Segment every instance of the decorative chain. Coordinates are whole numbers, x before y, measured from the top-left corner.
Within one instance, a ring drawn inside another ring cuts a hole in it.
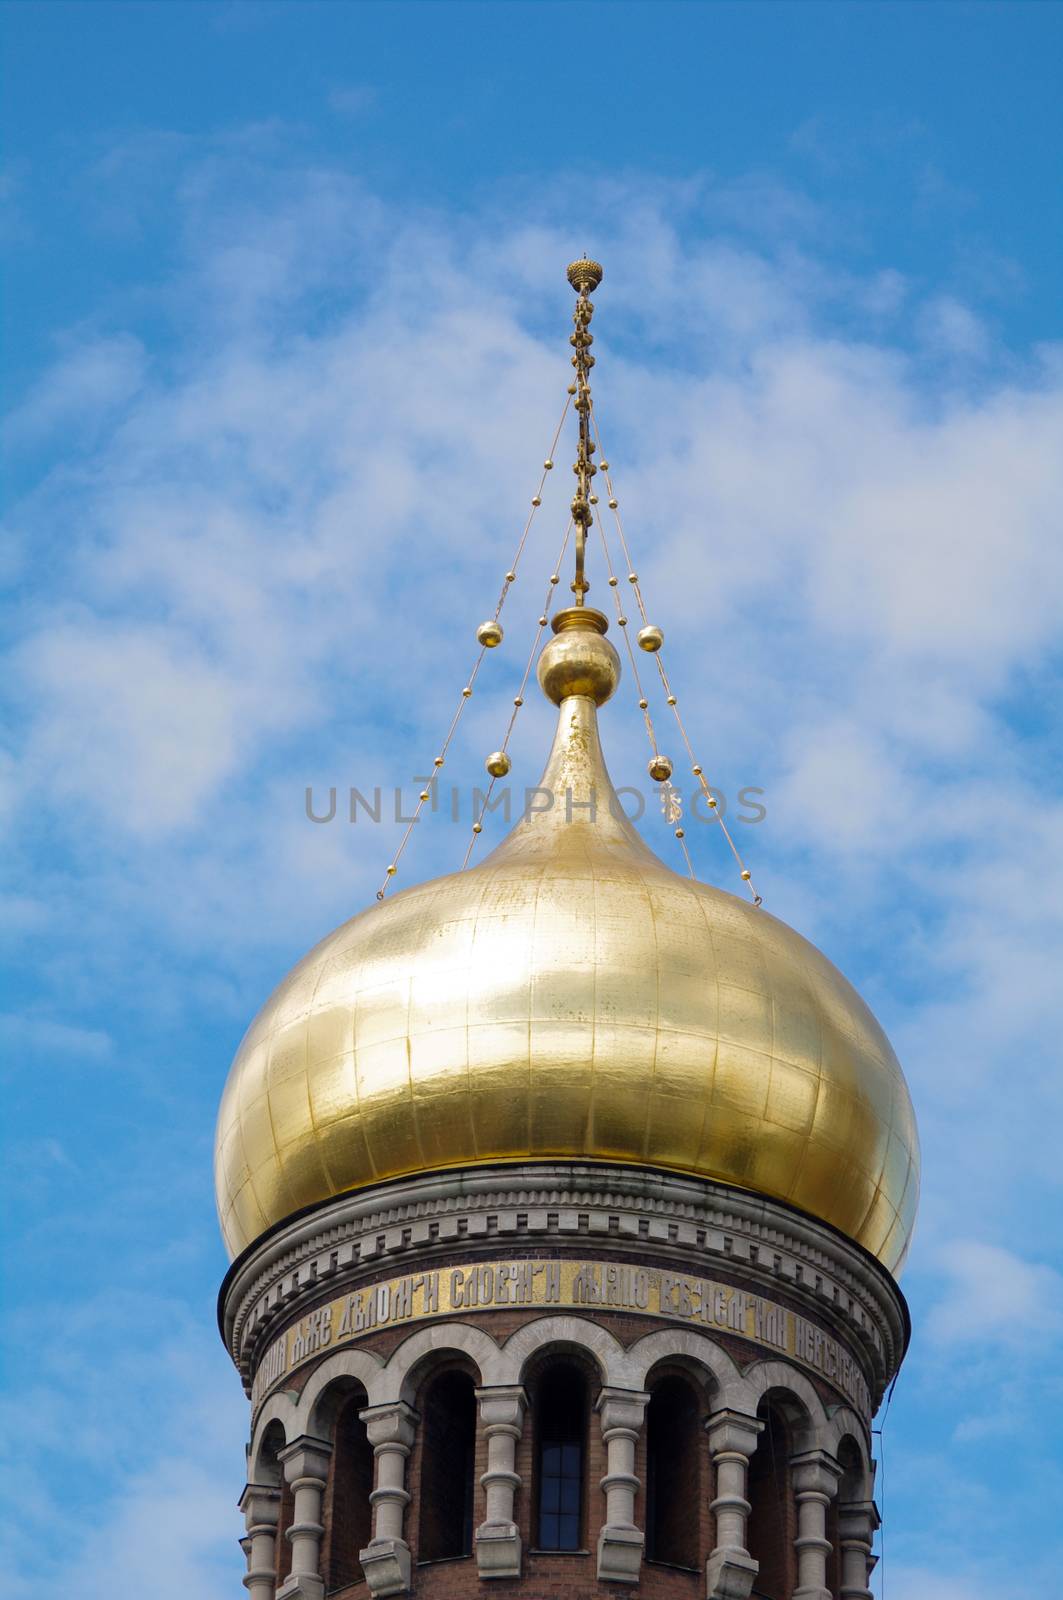
[[[623,635],[646,732],[653,753],[649,767],[650,775],[662,784],[662,808],[667,822],[674,827],[674,835],[680,846],[691,878],[696,876],[685,840],[685,833],[681,823],[681,800],[670,784],[671,765],[667,758],[661,756],[647,698],[643,689],[636,658],[627,629],[628,619],[624,613],[610,548],[601,516],[597,515],[596,520],[608,574],[608,583],[613,592],[617,615],[617,624]]]
[[[483,819],[488,809],[496,782],[507,775],[511,769],[508,747],[519,712],[524,703],[525,691],[538,653],[543,632],[548,623],[550,610],[560,578],[560,573],[574,524],[570,518],[554,570],[551,574],[543,606],[518,692],[513,701],[513,708],[501,746],[487,757],[485,764],[490,780],[486,793],[482,797],[482,804],[472,826],[471,834],[460,871],[467,868],[476,840],[483,830]]]
[[[608,505],[613,514],[620,546],[628,569],[628,580],[633,589],[643,625],[638,634],[638,642],[645,651],[654,654],[661,683],[668,704],[672,709],[681,738],[691,763],[691,769],[710,809],[714,813],[755,906],[762,905],[762,896],[755,890],[751,875],[720,812],[718,800],[705,776],[702,764],[698,761],[685,727],[662,658],[663,632],[649,621],[638,575],[634,568],[619,512],[619,503],[612,480],[608,461],[603,458],[600,462],[608,493]],[[657,777],[658,781],[667,781],[671,774],[671,764],[667,757],[661,757],[653,739],[655,755],[650,765],[651,776]],[[590,418],[598,451],[602,453],[600,433],[596,417],[591,406]],[[644,698],[640,691],[640,707]]]
[[[417,802],[392,861],[388,864],[383,882],[376,893],[377,901],[383,900],[424,806],[431,797],[431,783],[443,765],[466,704],[471,696],[485,653],[502,643],[503,630],[499,619],[512,584],[516,581],[519,565],[536,513],[542,503],[542,496],[547,476],[553,468],[553,457],[573,398],[569,393],[553,436],[550,449],[544,461],[541,476],[512,563],[505,573],[496,606],[492,618],[480,624],[475,634],[480,647],[440,750],[433,760],[433,778],[419,794]]]

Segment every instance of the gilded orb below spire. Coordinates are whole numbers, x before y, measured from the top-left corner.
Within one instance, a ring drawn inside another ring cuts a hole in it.
[[[571,695],[587,696],[599,707],[612,696],[620,680],[620,661],[615,649],[604,637],[608,627],[607,619],[601,612],[589,607],[572,607],[555,614],[551,625],[555,636],[542,651],[537,668],[538,681],[545,694],[556,706]]]

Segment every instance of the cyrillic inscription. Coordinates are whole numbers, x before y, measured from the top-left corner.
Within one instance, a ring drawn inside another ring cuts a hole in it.
[[[438,1316],[475,1313],[511,1306],[614,1310],[665,1318],[750,1340],[818,1373],[840,1391],[865,1419],[871,1416],[870,1390],[855,1360],[843,1346],[810,1321],[765,1298],[716,1281],[625,1263],[535,1259],[483,1263],[408,1275],[368,1285],[304,1316],[269,1346],[255,1374],[251,1401],[256,1407],[287,1374],[318,1353],[375,1331]]]

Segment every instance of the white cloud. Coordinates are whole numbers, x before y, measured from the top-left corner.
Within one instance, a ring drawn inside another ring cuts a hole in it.
[[[11,1315],[12,1332],[32,1335],[33,1371],[0,1407],[5,1432],[22,1440],[17,1460],[9,1457],[0,1469],[6,1514],[5,1591],[14,1600],[143,1593],[165,1600],[191,1595],[220,1600],[238,1583],[242,1562],[236,1542],[242,1530],[235,1503],[242,1487],[240,1451],[232,1445],[246,1425],[246,1406],[238,1382],[216,1340],[181,1301],[115,1288],[97,1297],[23,1309]],[[52,1481],[50,1469],[58,1458],[73,1477],[62,1485]],[[63,1540],[46,1536],[61,1522]]]
[[[1047,1265],[1025,1260],[1001,1246],[970,1239],[956,1241],[942,1252],[940,1267],[946,1290],[927,1316],[923,1331],[933,1342],[953,1346],[989,1342],[1029,1348],[1041,1347],[1063,1334],[1063,1275]]]
[[[87,424],[97,428],[134,397],[144,381],[146,357],[140,341],[130,334],[73,339],[54,366],[37,383],[7,421],[5,432],[9,447],[37,444],[60,428],[79,435]]]
[[[255,709],[267,710],[251,685],[209,661],[192,637],[168,627],[133,625],[106,626],[93,619],[56,625],[32,638],[22,654],[23,679],[40,712],[26,752],[27,769],[52,807],[68,802],[89,805],[125,832],[145,835],[178,828],[199,816],[203,800],[232,775]]]
[[[949,294],[933,298],[923,307],[919,320],[920,332],[932,351],[946,358],[980,362],[988,355],[990,348],[989,335],[984,323],[969,307]]]
[[[111,1053],[112,1041],[103,1030],[83,1028],[46,1017],[8,1013],[0,1015],[0,1040],[7,1051],[16,1053],[19,1058],[27,1051],[34,1053],[58,1052],[64,1055],[99,1060],[106,1058]]]

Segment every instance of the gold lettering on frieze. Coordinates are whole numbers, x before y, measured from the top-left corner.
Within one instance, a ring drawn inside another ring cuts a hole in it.
[[[867,1419],[871,1413],[871,1394],[858,1364],[843,1346],[806,1318],[761,1296],[715,1281],[629,1263],[523,1259],[487,1262],[402,1276],[367,1285],[303,1316],[267,1347],[254,1376],[251,1402],[256,1408],[289,1373],[310,1358],[374,1331],[441,1316],[474,1314],[505,1308],[553,1308],[620,1311],[668,1319],[738,1337],[786,1357],[822,1376]]]

